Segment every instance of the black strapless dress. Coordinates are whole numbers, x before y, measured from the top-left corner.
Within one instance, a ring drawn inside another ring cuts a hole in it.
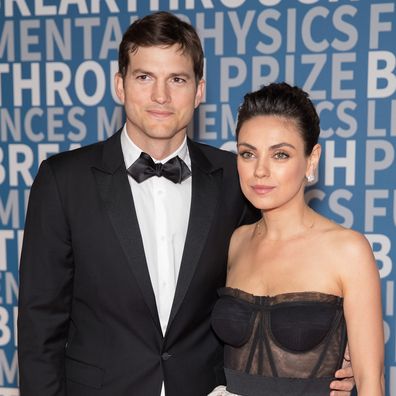
[[[212,315],[212,326],[218,336],[225,344],[225,353],[224,358],[227,383],[227,391],[244,396],[298,396],[329,396],[329,383],[334,379],[334,373],[341,366],[347,341],[345,320],[343,313],[343,301],[341,297],[318,292],[300,292],[280,294],[272,297],[256,296],[237,289],[226,287],[219,290],[220,297],[215,306]]]

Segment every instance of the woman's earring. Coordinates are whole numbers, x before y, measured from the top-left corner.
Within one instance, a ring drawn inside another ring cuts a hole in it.
[[[312,183],[315,179],[314,175],[312,174],[311,174],[307,176],[307,181],[310,183]]]

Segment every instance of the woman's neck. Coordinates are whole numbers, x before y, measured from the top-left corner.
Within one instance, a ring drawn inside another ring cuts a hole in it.
[[[303,207],[297,208],[292,208],[289,210],[280,210],[276,209],[268,211],[262,211],[262,219],[257,223],[255,232],[267,240],[276,241],[284,241],[301,237],[305,235],[313,229],[315,225],[315,219],[318,217],[316,213],[304,203]]]

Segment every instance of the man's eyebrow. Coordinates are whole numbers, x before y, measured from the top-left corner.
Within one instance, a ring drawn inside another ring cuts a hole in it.
[[[153,73],[147,70],[141,69],[142,68],[133,69],[132,67],[132,74],[147,74],[152,75]]]
[[[194,77],[190,73],[183,71],[179,71],[181,72],[173,72],[169,74],[169,77],[179,77],[190,78]],[[155,76],[155,73],[141,68],[136,68],[138,69],[132,69],[132,75],[143,74],[151,75]]]

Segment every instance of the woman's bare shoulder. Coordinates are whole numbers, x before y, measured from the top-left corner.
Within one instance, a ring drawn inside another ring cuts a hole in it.
[[[362,269],[365,265],[373,266],[374,260],[371,246],[365,236],[361,233],[355,230],[344,227],[329,220],[329,223],[324,223],[325,227],[323,229],[323,237],[321,245],[325,248],[332,260],[333,263],[338,263],[339,267],[343,269],[343,271],[354,271],[358,269]]]
[[[229,248],[228,257],[229,265],[238,254],[240,254],[246,244],[251,237],[254,230],[256,224],[251,224],[247,225],[243,225],[235,229],[231,237]]]
[[[328,228],[327,236],[329,244],[334,248],[337,248],[339,251],[349,255],[352,254],[358,254],[363,251],[365,253],[367,248],[371,249],[367,239],[363,234],[357,231],[352,229],[346,228],[340,225],[334,223],[334,225]]]
[[[243,225],[234,230],[234,231],[231,238],[231,243],[237,243],[246,238],[250,237],[256,226],[256,223],[252,224]]]

